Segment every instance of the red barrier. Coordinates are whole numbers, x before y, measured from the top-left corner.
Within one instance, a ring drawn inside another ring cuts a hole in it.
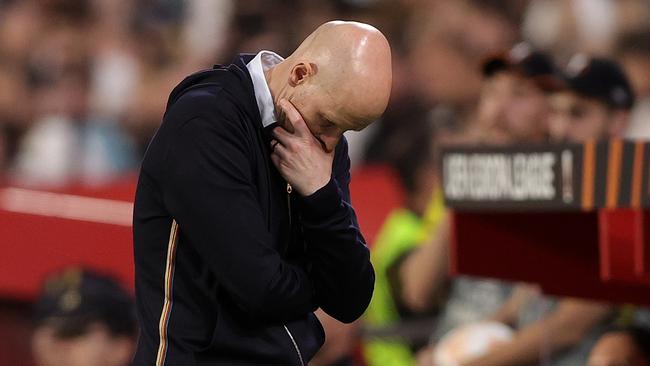
[[[68,266],[88,266],[114,275],[129,288],[133,288],[133,262],[131,225],[132,199],[134,195],[135,179],[131,177],[103,187],[72,187],[48,191],[6,187],[0,189],[0,235],[3,239],[0,244],[6,255],[0,256],[0,296],[30,301],[38,292],[43,278],[52,272]]]
[[[610,251],[609,280],[605,281],[601,274],[602,267],[598,240],[603,238],[597,212],[514,213],[480,213],[454,212],[452,216],[453,236],[451,251],[451,268],[453,273],[498,278],[539,284],[547,294],[589,298],[614,302],[626,302],[650,305],[650,294],[647,284],[635,277],[620,278],[621,273],[631,274],[633,266],[630,255],[633,242],[624,239],[634,235],[632,231],[613,231],[628,213],[615,217],[617,221],[609,222],[609,245],[617,245]]]
[[[133,260],[131,224],[132,202],[135,192],[135,177],[128,177],[109,185],[98,187],[75,186],[51,190],[5,187],[0,189],[0,247],[5,254],[0,257],[0,297],[22,300],[32,300],[38,292],[42,281],[49,273],[68,266],[87,266],[114,275],[129,288],[133,288]],[[373,242],[376,233],[388,212],[400,202],[401,196],[392,173],[388,169],[380,167],[369,167],[354,171],[351,187],[353,201],[359,217],[359,221],[369,245]]]

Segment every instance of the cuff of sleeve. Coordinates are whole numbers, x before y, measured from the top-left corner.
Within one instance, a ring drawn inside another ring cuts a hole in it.
[[[324,186],[309,196],[301,197],[300,204],[301,202],[302,214],[305,219],[318,219],[330,216],[340,207],[342,198],[336,180],[332,177],[329,182]]]

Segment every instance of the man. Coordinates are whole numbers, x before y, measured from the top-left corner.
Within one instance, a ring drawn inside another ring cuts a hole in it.
[[[47,279],[34,309],[35,327],[32,339],[33,357],[38,366],[127,366],[130,362],[134,351],[137,334],[137,327],[132,297],[121,286],[110,277],[87,270],[72,268],[56,274]]]
[[[523,43],[517,45],[507,52],[500,53],[486,59],[482,66],[484,78],[474,123],[470,127],[467,143],[498,145],[496,144],[541,143],[546,139],[545,121],[547,117],[549,108],[547,97],[549,93],[559,86],[554,65],[548,56]],[[511,286],[501,281],[463,277],[453,278],[449,297],[443,307],[440,320],[434,333],[434,338],[438,339],[453,328],[465,324],[481,320],[496,312],[511,293]],[[447,269],[447,256],[440,256],[440,252],[446,253],[450,238],[449,222],[445,221],[443,225],[448,226],[438,232],[428,243],[417,250],[404,264],[409,268],[404,273],[404,302],[412,309],[417,310],[430,305],[431,293],[437,290],[434,281],[425,279],[439,277],[440,268]],[[501,314],[494,317],[501,321]]]
[[[559,86],[554,65],[548,56],[523,43],[517,45],[507,52],[496,54],[483,61],[482,70],[484,78],[476,113],[476,117],[462,137],[451,136],[446,140],[468,144],[491,144],[538,143],[544,141],[546,137],[545,120],[548,114],[547,95]],[[401,278],[403,303],[413,311],[421,311],[431,307],[432,294],[436,292],[444,281],[440,280],[441,274],[447,272],[447,250],[449,238],[449,223],[446,219],[427,244],[414,251],[404,262]],[[471,279],[454,279],[448,304],[444,308],[436,334],[436,338],[462,323],[479,320],[496,310],[506,298],[509,289],[500,282],[488,280],[478,282]]]
[[[232,65],[194,74],[177,86],[171,94],[162,125],[151,142],[143,162],[134,208],[134,235],[137,307],[142,333],[134,361],[134,365],[306,365],[324,341],[323,329],[312,312],[319,307],[337,320],[348,323],[358,318],[369,304],[375,275],[349,199],[349,160],[343,131],[363,129],[384,111],[391,90],[390,48],[386,39],[377,29],[363,23],[327,22],[310,35],[287,59],[265,50],[254,56],[240,56]]]
[[[478,104],[476,122],[469,134],[475,135],[476,142],[491,144],[543,143],[547,140],[548,94],[559,87],[559,81],[555,74],[555,68],[550,58],[543,53],[533,50],[527,44],[521,43],[514,47],[507,53],[490,57],[483,64],[483,74],[485,78]]]
[[[584,55],[576,55],[570,61],[567,67],[566,89],[551,97],[552,112],[549,121],[549,129],[552,140],[558,142],[564,141],[579,142],[589,139],[601,139],[615,137],[622,137],[629,124],[629,113],[634,103],[634,95],[628,79],[619,65],[613,61],[602,58],[589,58]]]

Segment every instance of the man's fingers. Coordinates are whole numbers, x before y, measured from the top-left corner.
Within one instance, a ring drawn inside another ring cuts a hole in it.
[[[280,106],[288,120],[293,124],[298,120],[302,119],[302,117],[298,111],[292,103],[285,99],[281,99],[279,103]]]
[[[303,137],[308,137],[315,138],[312,134],[303,118],[301,118],[294,123],[293,122],[293,127],[296,135]]]
[[[275,127],[272,131],[272,133],[273,137],[281,143],[286,146],[288,146],[292,137],[292,135],[282,127]]]
[[[306,133],[311,133],[306,124],[303,118],[299,112],[292,103],[285,99],[282,99],[279,104],[281,108],[284,112],[295,133],[296,131],[298,136],[306,136]]]
[[[274,136],[275,140],[279,141],[279,145],[281,145],[285,148],[292,151],[296,151],[299,147],[299,142],[300,138],[288,132],[280,127],[278,127],[273,130],[272,135]]]
[[[279,170],[280,166],[280,160],[281,160],[279,156],[274,153],[271,154],[271,159],[275,167]]]
[[[272,152],[273,152],[277,146],[277,145],[281,143],[278,140],[274,139],[270,142],[271,153]]]
[[[288,151],[286,147],[281,143],[277,143],[279,144],[276,144],[274,149],[272,155],[275,155],[281,159],[279,160],[285,160],[288,156]]]
[[[305,137],[298,134],[300,133],[293,134],[287,131],[281,127],[276,127],[271,132],[272,136],[288,149],[294,151],[297,149],[300,149],[301,141],[308,140],[312,143],[318,144],[318,142],[309,131]]]
[[[288,157],[288,153],[286,149],[280,144],[278,144],[275,150],[271,153],[270,157],[274,165],[279,172],[283,175],[285,174],[285,170],[288,165],[287,161]]]

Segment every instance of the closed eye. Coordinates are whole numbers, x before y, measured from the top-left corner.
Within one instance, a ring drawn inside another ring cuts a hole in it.
[[[337,127],[332,122],[326,119],[322,119],[319,125],[319,127],[320,133],[324,133],[327,134],[332,131],[334,127]]]

